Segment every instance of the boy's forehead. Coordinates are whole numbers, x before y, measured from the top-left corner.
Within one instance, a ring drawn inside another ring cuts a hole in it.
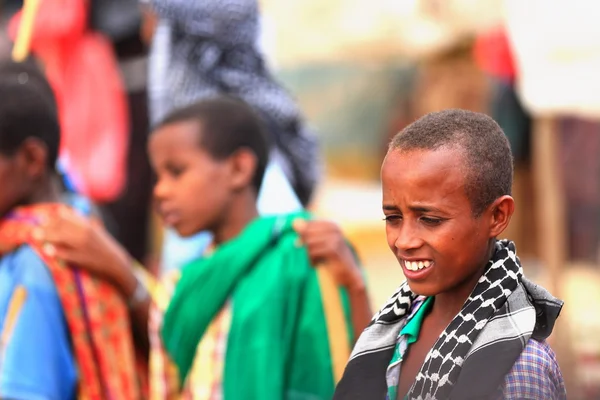
[[[455,194],[465,197],[464,189],[467,177],[463,153],[460,149],[446,148],[440,148],[435,150],[423,149],[405,150],[399,149],[390,151],[384,161],[382,168],[382,181],[384,192],[396,192],[401,191],[411,197],[423,197],[433,199],[447,198]]]
[[[160,142],[163,146],[176,147],[190,147],[199,146],[200,140],[200,125],[195,121],[177,121],[179,122],[170,123],[160,127],[153,131],[151,135],[151,141]]]
[[[423,149],[419,148],[406,150],[401,148],[390,150],[386,156],[382,167],[382,171],[387,168],[388,170],[402,169],[407,172],[426,177],[444,176],[450,171],[458,170],[461,176],[466,174],[465,155],[463,150],[458,147],[448,147],[444,146],[436,149]]]
[[[156,134],[163,132],[178,132],[186,134],[192,134],[197,135],[200,133],[202,126],[200,122],[196,120],[190,119],[180,120],[174,121],[161,125],[152,132]]]

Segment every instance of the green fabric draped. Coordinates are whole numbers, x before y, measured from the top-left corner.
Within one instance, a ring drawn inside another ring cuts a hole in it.
[[[311,218],[307,213],[296,213],[284,216],[258,218],[234,239],[219,246],[211,256],[197,260],[185,267],[163,321],[162,338],[166,350],[178,368],[180,386],[184,383],[192,365],[198,344],[210,323],[228,300],[232,301],[233,316],[227,342],[223,388],[225,400],[248,399],[272,400],[291,399],[331,399],[335,387],[326,323],[317,276],[309,261],[306,249],[298,244],[298,236],[291,226],[296,218]],[[347,293],[341,291],[347,325],[350,320]]]

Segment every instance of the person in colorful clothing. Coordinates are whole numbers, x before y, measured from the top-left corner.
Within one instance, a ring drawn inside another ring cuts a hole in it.
[[[25,400],[32,399],[138,399],[140,395],[133,341],[130,333],[127,307],[118,292],[110,286],[85,272],[71,269],[56,256],[39,236],[42,222],[56,214],[73,212],[75,206],[81,213],[89,213],[91,205],[82,198],[65,192],[55,166],[58,152],[60,132],[55,104],[51,89],[42,73],[34,65],[8,62],[0,66],[0,186],[0,321],[0,398]]]
[[[364,281],[353,254],[336,227],[324,221],[313,221],[307,212],[260,217],[257,210],[257,196],[268,161],[269,145],[259,117],[247,104],[235,98],[219,96],[199,102],[170,114],[156,129],[149,140],[149,154],[158,178],[154,191],[158,209],[165,223],[184,237],[203,230],[210,231],[214,239],[209,251],[183,268],[170,273],[156,286],[146,285],[152,294],[152,305],[138,308],[136,322],[149,326],[151,345],[151,399],[330,399],[349,355],[350,345],[372,316],[369,310]],[[80,221],[53,221],[47,227],[46,238],[55,245],[56,253],[110,279],[126,297],[133,297],[139,283],[127,262],[127,256],[109,248],[107,235]],[[107,268],[96,263],[101,259]]]
[[[389,301],[375,316],[358,340],[333,399],[438,399],[566,399],[564,382],[554,352],[546,342],[564,303],[525,277],[513,242],[496,239],[508,225],[514,210],[514,200],[510,197],[513,171],[511,150],[507,139],[499,126],[489,116],[464,110],[445,110],[422,117],[394,137],[382,167],[383,209],[389,246],[399,262],[406,279]]]

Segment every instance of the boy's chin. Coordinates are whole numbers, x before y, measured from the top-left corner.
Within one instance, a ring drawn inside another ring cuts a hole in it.
[[[178,236],[185,239],[193,237],[199,234],[205,230],[200,230],[194,229],[196,230],[188,229],[189,230],[182,229],[178,229],[174,228],[175,232],[179,235]]]
[[[439,288],[429,284],[422,282],[418,282],[407,280],[410,290],[415,294],[419,296],[423,296],[430,297],[435,296],[441,292]]]
[[[176,232],[179,237],[184,238],[190,238],[204,231],[205,231],[205,229],[196,227],[188,226],[186,226],[182,224],[176,224],[174,225],[167,225],[167,229],[168,228]]]

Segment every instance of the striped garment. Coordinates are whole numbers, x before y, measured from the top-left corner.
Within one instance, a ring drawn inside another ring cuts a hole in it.
[[[551,400],[566,400],[566,394],[564,382],[554,352],[546,342],[530,339],[519,357],[499,388],[494,400],[540,399]],[[396,400],[390,393],[396,393],[395,388],[398,384],[398,379],[400,375],[402,360],[409,346],[407,335],[400,334],[397,339],[395,352],[387,371],[388,394],[385,400]],[[425,297],[419,296],[414,302],[403,326],[412,320],[424,303]]]
[[[0,255],[6,254],[24,245],[30,246],[44,263],[51,275],[61,303],[73,348],[73,354],[78,368],[78,399],[87,400],[111,399],[116,400],[133,400],[141,397],[140,377],[143,381],[143,371],[136,369],[136,359],[127,306],[114,287],[82,271],[70,268],[65,263],[43,251],[45,244],[35,240],[35,232],[43,221],[57,214],[75,212],[65,205],[48,203],[17,208],[0,221]]]
[[[150,312],[149,329],[151,344],[150,367],[150,400],[223,400],[222,383],[223,379],[225,354],[228,334],[231,322],[231,306],[227,304],[210,325],[198,346],[192,369],[180,393],[178,386],[177,372],[164,349],[160,335],[160,330],[166,308],[180,276],[180,271],[173,271],[166,275],[161,282],[163,290],[156,298]]]

